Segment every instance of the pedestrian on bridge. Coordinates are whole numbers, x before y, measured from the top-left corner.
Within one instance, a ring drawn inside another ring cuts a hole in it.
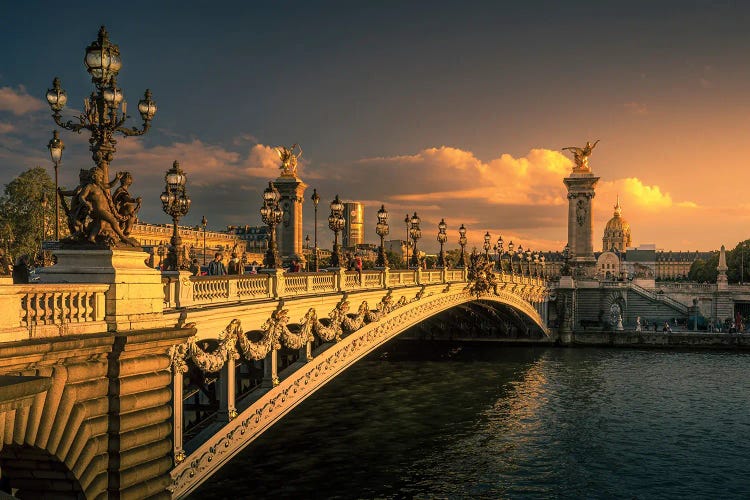
[[[226,275],[227,273],[226,267],[222,261],[222,253],[217,252],[213,261],[210,262],[208,266],[208,275],[213,276]]]

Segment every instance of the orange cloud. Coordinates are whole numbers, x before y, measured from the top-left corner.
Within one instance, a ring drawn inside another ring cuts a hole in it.
[[[0,111],[8,111],[18,116],[43,109],[45,105],[40,99],[33,97],[27,93],[25,87],[21,85],[16,90],[11,87],[0,87]]]

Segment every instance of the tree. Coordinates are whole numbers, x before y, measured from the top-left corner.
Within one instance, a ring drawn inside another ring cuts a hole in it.
[[[45,169],[37,166],[24,172],[5,186],[4,193],[0,198],[0,235],[3,239],[4,248],[8,248],[11,256],[17,257],[24,254],[35,256],[40,252],[42,238],[52,238],[54,234],[55,200],[56,193],[54,183]],[[61,235],[68,233],[64,218],[61,222]],[[47,207],[43,209],[41,201],[43,193],[47,197]],[[46,228],[46,235],[42,234]]]
[[[750,281],[750,261],[750,240],[745,240],[737,244],[734,249],[727,252],[727,264],[728,268],[727,275],[729,283],[736,283]]]
[[[388,260],[389,268],[394,269],[399,269],[404,267],[403,260],[402,256],[400,252],[396,253],[386,249],[385,252]]]
[[[715,283],[717,278],[718,273],[717,269],[718,263],[718,252],[706,260],[702,259],[696,259],[691,266],[688,276],[689,281],[700,282]]]

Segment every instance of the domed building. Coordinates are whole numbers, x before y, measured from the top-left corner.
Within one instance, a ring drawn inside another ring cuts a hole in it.
[[[629,223],[621,216],[622,210],[619,201],[619,195],[614,210],[614,215],[607,223],[604,231],[602,251],[605,252],[610,251],[625,252],[627,247],[631,246],[631,232]]]

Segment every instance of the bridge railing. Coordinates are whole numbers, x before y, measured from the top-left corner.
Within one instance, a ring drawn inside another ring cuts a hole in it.
[[[8,341],[32,338],[65,335],[69,325],[76,324],[75,333],[97,332],[107,328],[104,322],[106,305],[105,294],[109,288],[109,284],[32,284],[28,285],[0,285],[0,341]]]
[[[197,307],[258,299],[293,297],[345,291],[382,289],[405,286],[459,282],[466,280],[466,269],[443,269],[421,270],[364,270],[361,274],[355,271],[343,271],[300,273],[286,273],[279,271],[254,275],[190,276],[185,273],[163,272],[164,300],[165,308]]]

